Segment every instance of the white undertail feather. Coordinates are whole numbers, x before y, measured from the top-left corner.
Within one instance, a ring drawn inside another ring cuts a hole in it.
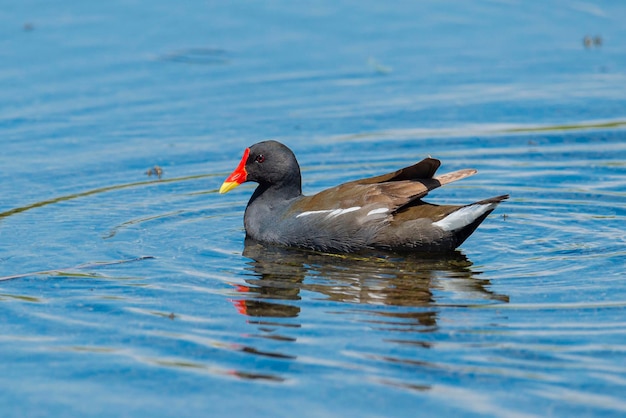
[[[446,231],[453,231],[458,230],[470,224],[490,210],[493,210],[497,205],[497,203],[490,203],[486,204],[478,204],[466,206],[461,208],[442,219],[432,224]]]

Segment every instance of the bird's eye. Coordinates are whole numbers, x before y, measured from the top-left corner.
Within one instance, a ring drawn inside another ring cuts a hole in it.
[[[262,154],[260,154],[256,156],[255,161],[258,163],[263,163],[265,160],[265,156]]]

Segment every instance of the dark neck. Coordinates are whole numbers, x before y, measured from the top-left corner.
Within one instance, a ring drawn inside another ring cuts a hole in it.
[[[274,203],[276,204],[286,200],[290,200],[298,197],[302,195],[300,175],[296,179],[292,178],[290,181],[279,184],[274,184],[270,185],[266,184],[259,184],[259,185],[254,192],[249,202],[249,205],[258,200],[267,203]]]

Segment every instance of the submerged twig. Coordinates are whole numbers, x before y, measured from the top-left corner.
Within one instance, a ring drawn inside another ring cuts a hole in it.
[[[83,269],[93,267],[98,267],[112,265],[123,264],[138,261],[149,259],[153,259],[156,257],[150,256],[142,256],[135,258],[131,259],[119,260],[104,262],[90,262],[77,265],[73,267],[40,271],[1,277],[0,276],[0,281],[6,281],[30,276],[37,275],[47,275],[60,274],[64,271],[73,270]]]

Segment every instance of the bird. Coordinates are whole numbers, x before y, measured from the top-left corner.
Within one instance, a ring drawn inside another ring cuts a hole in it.
[[[459,247],[500,203],[508,198],[508,194],[490,198],[465,205],[436,205],[421,199],[434,189],[475,174],[475,169],[464,169],[437,176],[434,175],[442,163],[437,159],[429,157],[413,165],[385,174],[344,183],[312,195],[303,195],[300,167],[292,150],[278,141],[266,140],[245,148],[241,161],[220,187],[219,193],[223,194],[246,182],[259,183],[245,208],[244,219],[246,238],[273,245],[336,253],[351,253],[366,250],[384,250],[398,252],[450,252]]]

